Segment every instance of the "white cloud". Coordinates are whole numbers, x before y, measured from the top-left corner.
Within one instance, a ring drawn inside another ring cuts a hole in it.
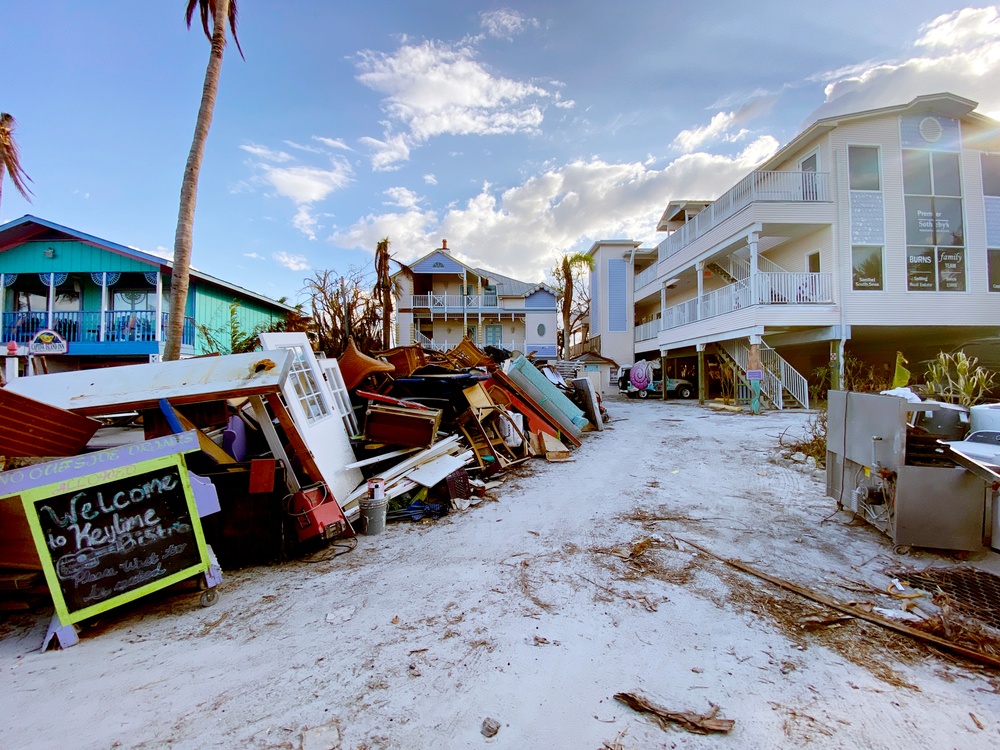
[[[403,208],[411,208],[416,206],[423,200],[416,193],[409,189],[404,187],[392,187],[383,192],[391,199],[385,204]]]
[[[947,91],[979,102],[978,111],[990,117],[1000,118],[1000,27],[1000,12],[995,5],[982,8],[967,8],[939,16],[921,28],[922,35],[915,40],[912,55],[899,60],[872,62],[830,72],[820,78],[826,82],[826,102],[811,114],[805,124],[823,117],[905,103],[920,95]]]
[[[283,266],[293,271],[301,271],[310,270],[310,267],[305,257],[301,255],[292,254],[282,251],[280,251],[273,254],[273,259]]]
[[[701,153],[685,154],[659,171],[642,162],[613,164],[598,159],[576,161],[549,169],[518,186],[498,193],[489,183],[463,205],[455,205],[443,217],[415,204],[397,211],[363,217],[352,226],[330,238],[341,247],[374,247],[381,238],[389,236],[400,260],[407,263],[427,253],[446,237],[457,258],[474,265],[481,265],[526,281],[542,281],[556,252],[587,249],[597,239],[628,237],[656,241],[654,227],[669,199],[714,199],[779,148],[775,138],[758,138],[736,156],[720,156]]]
[[[256,252],[248,252],[243,254],[243,256],[249,258],[257,260],[264,260],[264,256],[263,256]]]
[[[372,170],[377,171],[391,171],[399,168],[397,163],[409,159],[410,150],[405,137],[401,135],[395,135],[384,141],[369,137],[359,139],[361,143],[369,147],[373,151],[372,162]]]
[[[449,46],[443,43],[429,41],[418,45],[404,44],[391,55],[369,50],[359,53],[357,79],[364,85],[384,95],[383,108],[389,119],[383,141],[368,137],[362,141],[376,149],[373,165],[376,169],[388,169],[395,162],[409,158],[409,148],[441,135],[488,135],[537,132],[543,120],[541,101],[549,97],[548,92],[533,84],[495,76],[477,61],[474,49],[467,45]]]
[[[329,169],[305,166],[279,167],[264,166],[265,177],[281,196],[290,198],[297,204],[310,203],[325,199],[329,194],[350,184],[352,175],[351,167],[345,160],[335,160]]]
[[[726,142],[734,142],[742,139],[748,135],[747,129],[741,129],[734,133],[730,132],[734,124],[738,122],[738,116],[736,112],[718,112],[707,126],[681,131],[674,139],[673,146],[684,153],[691,153],[707,142],[722,140]]]
[[[354,150],[342,140],[319,136],[313,136],[312,138],[316,141],[330,148],[350,151]]]
[[[539,28],[539,22],[535,19],[526,17],[517,11],[510,9],[502,9],[495,11],[481,13],[481,26],[489,36],[506,40],[513,40],[514,36],[520,35],[530,28]]]
[[[438,181],[435,175],[431,173],[426,173],[423,177],[425,184],[432,185],[437,185]]]
[[[240,145],[241,149],[258,158],[277,163],[285,163],[293,160],[292,156],[286,152],[282,151],[275,151],[264,146],[255,144]]]

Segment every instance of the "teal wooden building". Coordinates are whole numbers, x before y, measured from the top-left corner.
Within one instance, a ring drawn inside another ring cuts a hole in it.
[[[166,334],[172,261],[28,215],[0,226],[0,332],[9,351],[17,343],[19,354],[26,354],[38,330],[55,330],[67,343],[67,353],[48,358],[49,370],[83,369],[113,364],[152,362],[160,355]],[[182,356],[195,356],[215,351],[203,331],[228,333],[233,302],[240,328],[247,332],[282,321],[293,308],[192,269],[181,350]]]

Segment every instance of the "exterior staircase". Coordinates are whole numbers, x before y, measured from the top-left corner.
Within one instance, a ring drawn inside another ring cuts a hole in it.
[[[732,284],[742,279],[736,277],[727,269],[715,262],[711,262],[706,265],[705,268],[714,274],[724,279],[727,283]]]
[[[761,395],[776,409],[792,408],[796,407],[809,408],[809,392],[807,380],[799,373],[773,349],[762,342],[759,347],[759,354],[763,375],[761,382]],[[715,343],[716,352],[721,358],[732,366],[742,384],[751,387],[746,375],[750,352],[749,343],[743,340],[731,340]]]

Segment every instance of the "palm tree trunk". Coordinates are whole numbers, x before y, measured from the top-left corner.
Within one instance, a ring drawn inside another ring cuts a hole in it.
[[[184,323],[193,240],[193,226],[197,197],[198,179],[213,115],[220,77],[224,50],[226,42],[225,28],[229,9],[229,0],[218,0],[215,7],[211,51],[205,76],[203,91],[192,144],[184,172],[175,237],[167,332],[162,358],[166,360],[179,360]]]

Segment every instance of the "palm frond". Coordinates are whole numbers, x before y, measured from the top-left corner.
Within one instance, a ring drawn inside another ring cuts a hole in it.
[[[15,118],[8,113],[4,112],[0,114],[0,180],[4,172],[9,175],[13,184],[23,197],[30,202],[32,192],[27,186],[27,182],[33,182],[20,165],[20,153],[12,134],[17,124]]]
[[[188,0],[185,16],[188,28],[190,28],[195,8],[198,8],[201,21],[205,35],[211,42],[212,32],[210,25],[210,19],[214,19],[216,4],[215,0]],[[230,0],[228,11],[228,21],[234,41],[241,56],[245,60],[237,34],[238,10],[236,0]]]

